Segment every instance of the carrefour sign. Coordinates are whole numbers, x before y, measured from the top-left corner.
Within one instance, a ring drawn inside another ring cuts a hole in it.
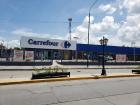
[[[36,48],[51,49],[55,49],[70,50],[76,50],[76,41],[61,40],[55,39],[48,39],[42,38],[28,37],[21,37],[20,44],[21,47],[24,48]]]

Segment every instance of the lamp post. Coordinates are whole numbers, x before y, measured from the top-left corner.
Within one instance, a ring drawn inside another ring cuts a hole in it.
[[[90,25],[90,14],[92,7],[96,4],[97,0],[95,0],[91,6],[90,5],[88,16],[88,20],[89,18],[88,23],[88,47],[89,45],[89,37]],[[89,58],[89,54],[87,50],[87,69],[89,65],[89,60],[88,62]]]
[[[103,53],[102,58],[102,71],[101,75],[106,75],[105,64],[105,58],[104,60],[105,56],[105,52],[104,54],[105,50],[105,46],[107,45],[108,39],[103,36],[103,38],[99,40],[101,45],[102,45],[102,55]]]

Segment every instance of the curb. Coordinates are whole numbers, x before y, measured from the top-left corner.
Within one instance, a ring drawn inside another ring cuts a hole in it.
[[[46,82],[50,82],[65,81],[80,80],[84,80],[95,79],[93,80],[99,79],[114,78],[118,78],[133,77],[140,77],[140,74],[134,74],[130,75],[120,75],[106,76],[101,76],[87,77],[77,77],[67,78],[69,77],[63,78],[58,78],[44,79],[31,80],[21,81],[7,82],[0,83],[0,86],[5,85],[21,84],[23,84],[35,83]]]
[[[35,69],[0,69],[0,71],[18,71],[20,70],[23,71],[21,70],[26,71],[31,71]],[[106,69],[136,69],[136,67],[113,67],[115,68],[111,67],[106,67]],[[83,67],[85,68],[62,68],[65,69],[69,70],[74,69],[102,69],[102,67],[99,67],[95,68],[97,67],[89,68]],[[40,70],[41,70],[41,69],[40,68]]]

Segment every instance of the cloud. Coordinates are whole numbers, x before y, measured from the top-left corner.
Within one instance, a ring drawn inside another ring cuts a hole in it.
[[[0,44],[4,44],[5,38],[0,36]]]
[[[8,41],[4,39],[1,40],[0,38],[0,45],[1,43],[7,48],[8,48],[20,47],[20,41],[18,40],[14,40]]]
[[[19,28],[21,29],[17,29],[11,32],[11,34],[19,36],[34,37],[44,38],[59,39],[65,39],[67,38],[59,35],[44,34],[40,33],[32,32],[32,30],[24,28]],[[6,47],[8,44],[9,47],[8,48],[20,47],[20,41],[18,40],[5,41],[7,40],[4,41]]]
[[[90,29],[90,43],[93,44],[99,44],[99,40],[103,35],[107,37],[109,40],[109,45],[117,45],[121,46],[123,45],[127,46],[131,46],[131,42],[136,42],[136,46],[140,46],[140,9],[139,3],[140,5],[140,0],[119,0],[117,1],[119,5],[120,6],[117,6],[120,11],[117,13],[120,13],[120,15],[125,15],[125,19],[119,22],[117,22],[115,21],[113,16],[104,16],[101,21],[97,22],[94,21],[94,17],[92,15],[91,18],[92,18],[90,24],[91,22]],[[86,16],[81,25],[77,26],[72,34],[75,38],[75,36],[80,38],[79,39],[78,42],[83,43],[87,43],[88,29],[88,20],[89,20],[88,16]],[[115,12],[117,9],[112,6],[111,4],[106,4],[108,5],[100,5],[98,9],[99,9],[107,13],[107,14],[111,14]],[[125,13],[123,12],[127,11],[129,12]],[[112,9],[113,8],[115,9]],[[124,10],[125,8],[125,11]]]
[[[20,36],[34,37],[48,38],[51,38],[49,37],[56,39],[62,39],[65,37],[60,37],[60,35],[57,35],[45,34],[33,32],[31,31],[33,30],[27,29],[21,28],[23,29],[17,29],[11,32],[12,34]]]
[[[31,30],[25,29],[17,29],[13,31],[12,30],[12,34],[14,34],[20,36],[26,36],[31,37],[44,36],[42,37],[46,36],[50,36],[45,34],[40,34],[31,32]]]
[[[101,22],[93,24],[91,27],[92,27],[93,32],[98,33],[105,33],[114,31],[118,29],[119,28],[119,24],[115,23],[114,18],[113,16],[105,16],[102,20]]]
[[[117,23],[115,23],[114,18],[115,17],[109,16],[105,16],[102,20],[101,22],[95,23],[94,22],[94,18],[95,17],[91,16],[91,23],[94,23],[90,25],[90,43],[95,44],[99,44],[99,39],[102,38],[100,37],[104,35],[109,38],[114,37],[113,35],[112,37],[112,33],[117,31],[119,29],[120,25]],[[85,19],[84,19],[82,24],[78,26],[77,27],[73,33],[72,34],[73,37],[77,37],[79,38],[78,42],[83,43],[87,43],[88,31],[88,16],[86,16]],[[119,38],[118,39],[119,41]]]
[[[114,7],[113,7],[109,4],[105,5],[100,5],[99,8],[100,10],[107,13],[108,14],[113,14],[117,9]]]
[[[140,5],[140,0],[124,0],[122,6],[127,9],[128,9],[128,12],[131,13],[140,13],[140,8],[139,3]]]
[[[138,44],[136,45],[140,45],[140,41],[139,43],[140,37],[140,15],[135,15],[131,16],[127,16],[127,18],[125,24],[122,25],[118,31],[118,33],[117,33],[120,39],[125,42],[129,43],[133,41],[134,41]]]
[[[20,47],[20,41],[18,40],[13,40],[6,42],[8,48]]]
[[[120,7],[123,9],[126,9],[128,11],[125,22],[123,23],[125,24],[122,24],[117,33],[118,36],[120,40],[126,43],[132,43],[130,42],[135,41],[138,47],[139,44],[140,46],[140,40],[139,42],[140,38],[140,8],[139,3],[140,5],[140,0],[124,0],[120,2],[121,7],[120,5]]]
[[[135,15],[131,16],[127,16],[126,21],[119,23],[115,22],[114,17],[112,16],[105,16],[102,20],[101,22],[96,23],[94,22],[94,18],[95,17],[91,16],[91,23],[94,23],[90,25],[90,43],[93,44],[99,44],[99,40],[102,36],[106,36],[109,40],[109,45],[117,45],[121,46],[123,45],[130,46],[132,41],[135,41],[138,47],[139,44],[140,46],[140,41],[139,43],[140,37],[140,15]],[[81,25],[77,26],[73,33],[72,34],[73,40],[75,36],[79,38],[78,41],[80,43],[87,43],[88,33],[88,16],[86,16]]]

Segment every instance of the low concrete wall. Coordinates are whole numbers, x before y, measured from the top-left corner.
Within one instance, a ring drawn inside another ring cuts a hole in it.
[[[52,65],[52,62],[0,62],[0,66],[43,66]]]
[[[140,65],[140,62],[105,62],[105,65],[120,65],[118,66],[123,65]],[[76,62],[64,61],[61,62],[60,60],[58,63],[57,61],[58,64],[65,65],[85,65],[87,64],[86,60],[85,62],[78,62],[80,61]],[[97,62],[88,62],[89,65],[102,65],[101,61],[100,63],[98,62]]]

